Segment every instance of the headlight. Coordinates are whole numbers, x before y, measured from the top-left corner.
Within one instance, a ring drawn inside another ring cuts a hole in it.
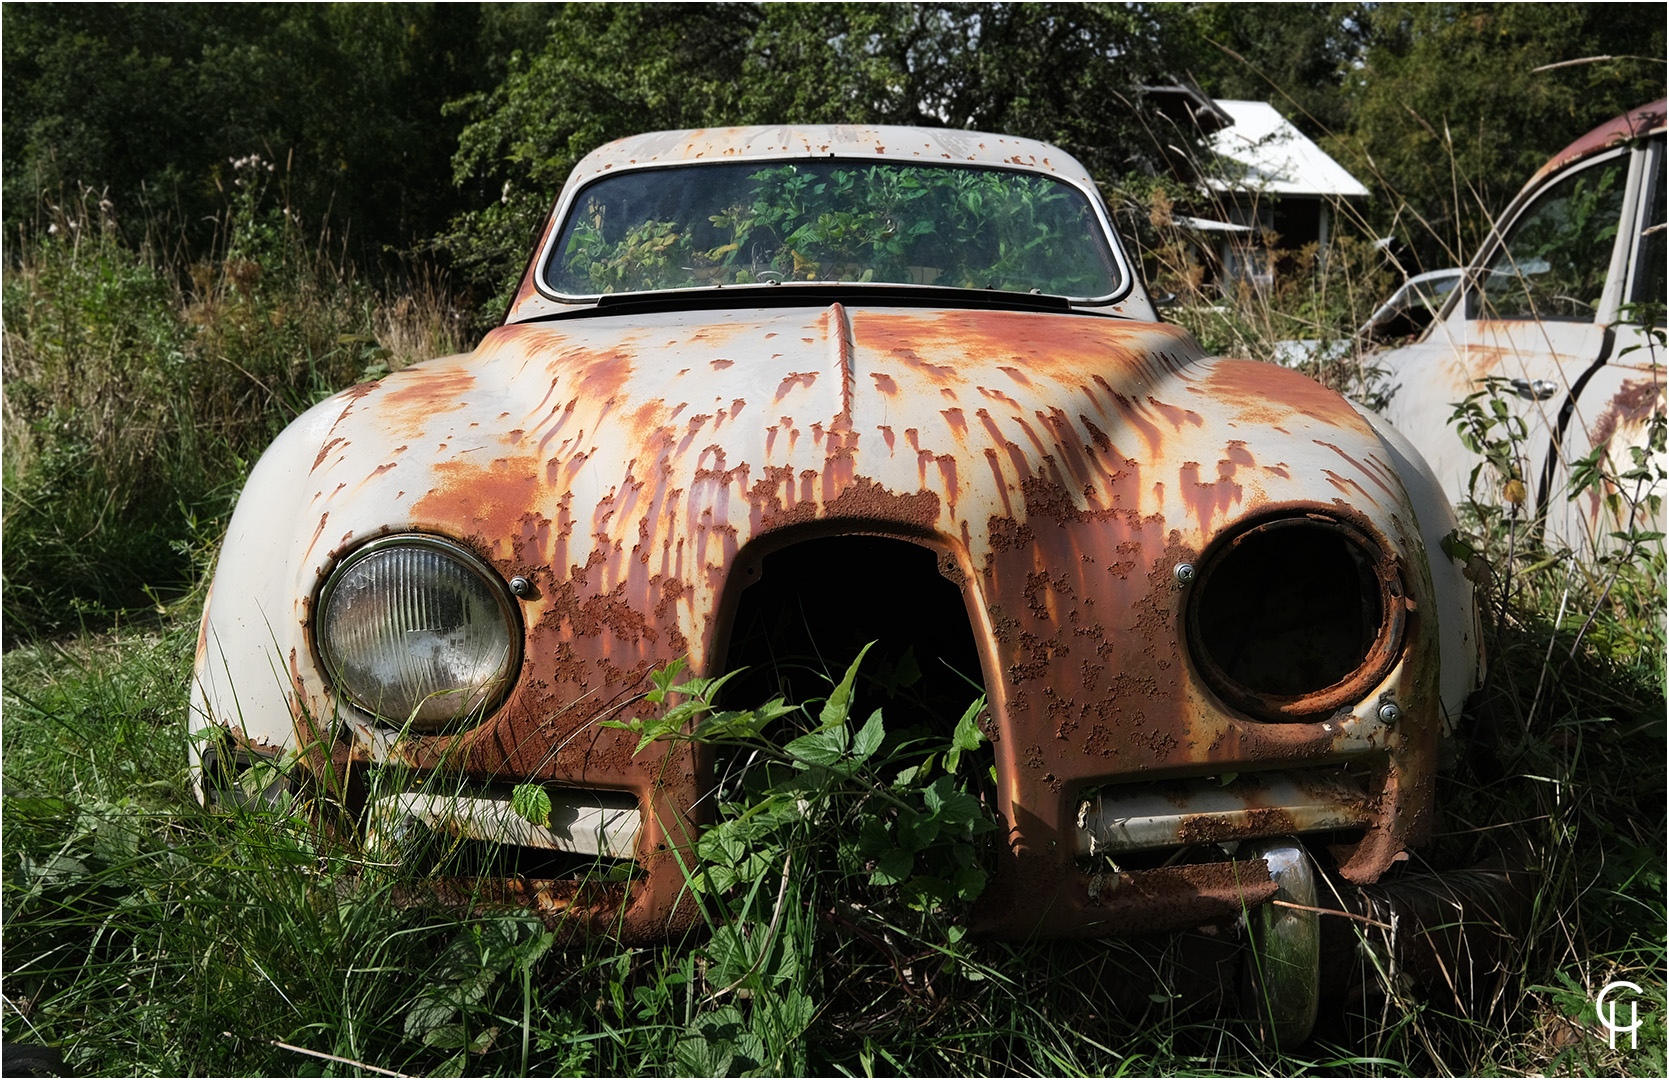
[[[516,609],[501,578],[477,556],[458,544],[428,536],[408,535],[379,539],[353,552],[334,569],[320,592],[316,623],[317,645],[328,677],[354,704],[392,726],[431,731],[469,717],[480,717],[502,697],[517,666],[520,635]]]
[[[1403,584],[1394,560],[1361,530],[1329,514],[1315,512],[1267,520],[1218,539],[1205,554],[1187,606],[1187,637],[1196,667],[1213,690],[1227,702],[1258,719],[1281,721],[1314,720],[1345,705],[1354,705],[1385,677],[1401,652],[1405,609]]]

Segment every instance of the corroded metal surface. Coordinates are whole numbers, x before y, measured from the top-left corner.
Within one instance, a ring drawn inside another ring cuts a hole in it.
[[[712,771],[705,749],[659,743],[635,755],[636,737],[601,723],[643,712],[649,672],[683,656],[697,674],[718,674],[749,561],[809,537],[867,533],[923,544],[962,591],[987,690],[1006,843],[980,920],[988,931],[1010,935],[1131,933],[1227,917],[1274,892],[1260,863],[1208,863],[1126,873],[1097,885],[1075,865],[1079,791],[1100,785],[1362,762],[1367,779],[1359,838],[1337,849],[1343,875],[1371,881],[1429,827],[1437,739],[1475,681],[1478,642],[1469,584],[1436,547],[1453,520],[1419,458],[1398,435],[1303,376],[1276,366],[1210,357],[1182,330],[1096,314],[829,304],[806,308],[706,308],[505,324],[470,354],[427,362],[330,398],[289,428],[255,469],[224,546],[197,666],[197,707],[212,720],[299,750],[351,808],[365,770],[385,763],[499,783],[527,780],[630,793],[642,808],[638,882],[607,896],[507,881],[490,887],[553,918],[583,907],[585,924],[641,939],[688,924],[695,914],[680,872]],[[1187,642],[1188,586],[1176,574],[1226,534],[1275,517],[1320,512],[1370,540],[1385,574],[1401,583],[1394,653],[1369,682],[1289,723],[1259,722],[1225,703],[1197,673]],[[335,696],[319,665],[309,616],[335,560],[370,539],[399,531],[441,534],[465,543],[507,580],[521,576],[522,669],[502,706],[469,731],[401,738]]]
[[[1077,823],[1077,852],[1081,855],[1111,854],[1184,845],[1217,844],[1249,837],[1264,837],[1353,828],[1370,822],[1374,814],[1361,787],[1333,774],[1276,773],[1243,777],[1225,784],[1218,777],[1191,784],[1176,782],[1138,786],[1132,791],[1102,789],[1080,805]]]
[[[1148,870],[1050,876],[1023,883],[1010,875],[994,883],[979,900],[974,915],[974,930],[989,934],[1019,938],[1133,935],[1206,924],[1236,917],[1272,898],[1278,889],[1263,858],[1185,865]]]
[[[1582,159],[1641,136],[1651,131],[1664,129],[1668,100],[1660,100],[1637,108],[1598,127],[1576,140],[1542,166],[1532,178],[1531,184]]]
[[[308,523],[263,599],[275,633],[292,645],[289,698],[312,716],[344,715],[364,751],[428,769],[449,761],[482,778],[532,777],[635,792],[671,820],[698,795],[705,763],[686,750],[631,755],[635,739],[597,723],[632,712],[650,669],[682,655],[703,672],[723,658],[717,633],[738,586],[730,577],[741,552],[822,531],[878,530],[934,547],[960,567],[1001,738],[996,747],[1017,872],[1068,873],[1054,842],[1072,835],[1077,785],[1101,779],[1336,760],[1340,724],[1254,724],[1225,709],[1196,677],[1185,654],[1175,563],[1196,559],[1217,531],[1277,511],[1316,506],[1351,517],[1405,567],[1423,568],[1428,553],[1386,445],[1344,399],[1278,367],[1204,357],[1186,335],[1167,327],[1065,315],[843,309],[736,314],[721,324],[704,312],[497,329],[473,355],[423,365],[337,397],[303,420],[320,448],[271,492],[265,511]],[[501,710],[469,733],[391,740],[330,696],[305,638],[310,599],[337,555],[375,535],[407,529],[459,536],[508,578],[526,576],[536,591],[524,604],[526,670]],[[1380,748],[1388,763],[1380,817],[1347,872],[1371,878],[1423,826],[1438,723],[1437,598],[1415,570],[1403,662],[1363,700],[1393,694],[1410,718]],[[267,643],[224,623],[227,607],[214,609],[209,654],[241,640],[259,664]],[[272,523],[241,521],[227,542],[229,573]]]

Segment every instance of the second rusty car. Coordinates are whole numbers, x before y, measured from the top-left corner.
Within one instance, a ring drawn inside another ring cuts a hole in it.
[[[983,685],[1003,840],[974,920],[983,932],[1010,937],[1132,934],[1235,918],[1287,889],[1303,940],[1318,874],[1372,883],[1431,829],[1438,748],[1479,676],[1479,645],[1471,585],[1439,545],[1455,524],[1443,493],[1408,442],[1372,415],[1292,370],[1207,355],[1186,332],[1159,322],[1089,174],[1058,148],[997,134],[884,127],[773,127],[655,133],[610,143],[583,159],[560,195],[504,321],[471,353],[429,361],[329,398],[284,431],[254,470],[225,540],[199,642],[194,707],[226,735],[201,753],[211,797],[228,761],[288,755],[364,822],[395,813],[438,821],[500,845],[634,867],[607,887],[560,871],[508,873],[482,887],[548,916],[642,941],[673,933],[695,918],[678,856],[710,813],[711,750],[685,741],[650,745],[602,722],[643,711],[649,673],[682,657],[697,675],[767,668],[788,627],[911,656],[953,718]],[[555,809],[547,826],[529,826],[509,810],[512,784],[543,783]],[[398,791],[365,780],[391,764],[407,779]]]

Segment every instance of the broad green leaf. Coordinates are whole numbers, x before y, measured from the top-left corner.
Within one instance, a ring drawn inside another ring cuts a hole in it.
[[[816,1013],[815,1003],[796,989],[790,989],[776,999],[777,1025],[790,1039],[798,1039],[810,1025]]]
[[[426,994],[415,1001],[408,1009],[404,1020],[403,1029],[407,1039],[427,1041],[428,1036],[450,1024],[458,1011],[456,1006],[438,997]]]
[[[987,873],[977,865],[966,865],[956,870],[952,882],[958,901],[971,902],[981,894],[987,881]]]
[[[1464,563],[1476,554],[1475,549],[1463,538],[1457,528],[1444,535],[1440,540],[1440,547],[1444,554],[1453,560]]]
[[[872,814],[864,816],[859,826],[858,846],[865,856],[876,857],[896,846],[888,822],[884,816]]]
[[[994,826],[986,816],[979,800],[969,793],[955,789],[953,778],[947,775],[941,777],[923,791],[923,798],[935,821],[948,826],[971,826],[976,833],[986,831]]]
[[[512,791],[511,809],[523,819],[537,826],[548,826],[552,807],[552,803],[549,794],[541,784],[517,784]]]
[[[884,733],[881,710],[877,709],[871,715],[853,741],[851,748],[851,757],[858,763],[866,762],[880,746],[884,738]]]
[[[689,1077],[728,1077],[735,1056],[730,1041],[713,1039],[703,1033],[681,1038],[674,1047],[673,1056],[679,1074]]]
[[[684,658],[678,658],[651,672],[650,677],[655,689],[646,696],[651,703],[660,704],[686,666]]]
[[[946,754],[945,762],[947,771],[953,774],[957,771],[962,752],[976,750],[983,736],[977,724],[977,719],[986,702],[983,694],[971,704],[959,720],[952,734],[952,747]]]
[[[876,861],[875,868],[871,876],[872,883],[878,885],[896,885],[908,879],[914,869],[915,856],[910,852],[897,848],[892,848],[881,855]]]
[[[853,687],[858,669],[868,651],[875,643],[871,642],[864,646],[847,670],[844,676],[825,703],[820,716],[820,725],[826,728],[845,723],[850,709]]]
[[[838,764],[847,750],[850,740],[849,731],[843,726],[831,726],[794,739],[783,748],[784,752],[797,761],[812,765],[831,767]]]

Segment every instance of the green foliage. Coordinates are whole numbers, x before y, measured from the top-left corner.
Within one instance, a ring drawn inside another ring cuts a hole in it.
[[[1336,227],[1325,249],[1313,243],[1294,251],[1275,246],[1267,253],[1271,263],[1285,268],[1265,291],[1244,286],[1223,297],[1205,285],[1192,241],[1175,225],[1172,200],[1164,187],[1131,185],[1114,189],[1111,196],[1124,238],[1135,238],[1136,254],[1146,265],[1149,288],[1176,296],[1163,316],[1191,331],[1208,353],[1288,364],[1371,408],[1381,406],[1384,389],[1372,353],[1376,344],[1361,337],[1358,331],[1395,288],[1395,277],[1380,252],[1354,227]]]
[[[1483,387],[1456,405],[1448,423],[1456,428],[1464,445],[1482,458],[1469,475],[1468,488],[1475,499],[1485,502],[1501,501],[1515,507],[1523,505],[1527,497],[1525,443],[1529,433],[1524,419],[1510,408],[1508,402],[1512,392],[1509,379],[1499,376],[1482,379]],[[1494,480],[1499,486],[1494,493],[1479,488],[1479,479]]]
[[[489,86],[502,74],[502,45],[537,29],[537,11],[470,4],[248,4],[231,7],[168,3],[120,3],[90,9],[72,5],[21,5],[3,10],[4,89],[9,119],[3,132],[5,219],[9,238],[20,224],[37,226],[37,196],[45,191],[58,203],[89,186],[113,203],[126,241],[137,244],[147,233],[157,245],[185,242],[199,256],[213,245],[212,221],[234,174],[228,162],[259,153],[281,169],[285,207],[316,233],[335,223],[335,243],[374,259],[386,246],[407,249],[442,227],[463,196],[484,201],[497,193],[453,192],[443,182],[461,124],[442,115],[442,103]]]
[[[802,819],[735,828],[711,864],[691,864],[692,878],[759,856],[757,873],[698,893],[712,920],[709,935],[645,950],[556,934],[524,913],[414,908],[409,877],[316,847],[310,824],[283,806],[208,815],[192,807],[183,768],[192,626],[184,619],[162,636],[91,639],[17,649],[4,656],[5,875],[6,1039],[61,1045],[77,1074],[321,1074],[332,1066],[274,1043],[415,1075],[817,1074],[989,1075],[994,1073],[1288,1075],[1582,1070],[1655,1076],[1663,1045],[1661,1011],[1646,1003],[1640,1050],[1611,1052],[1593,1035],[1592,990],[1611,978],[1630,978],[1661,994],[1662,701],[1634,697],[1662,673],[1592,665],[1589,652],[1561,678],[1557,705],[1526,736],[1514,725],[1476,737],[1511,766],[1507,777],[1479,784],[1466,764],[1447,781],[1438,853],[1465,859],[1503,834],[1474,824],[1520,821],[1544,853],[1543,950],[1529,961],[1524,996],[1509,1021],[1481,1023],[1394,1001],[1350,1050],[1325,1041],[1289,1056],[1258,1052],[1231,1018],[1184,1013],[1182,995],[1222,992],[1186,982],[1179,939],[1011,945],[966,937],[956,916],[962,902],[923,897],[918,911],[903,886],[875,881],[884,859],[857,851],[865,821],[883,811],[893,849],[905,834],[896,798],[941,827],[915,868],[952,855],[972,808],[954,805],[969,759],[951,772],[945,744],[904,746],[859,708],[857,680],[780,717],[837,753],[779,754],[770,785],[733,777],[723,822],[772,817],[796,785],[820,770],[828,784],[791,793]],[[1506,683],[1528,696],[1546,648],[1534,621],[1505,639]],[[713,684],[659,672],[660,708],[711,698]],[[734,726],[733,762],[778,743]],[[709,705],[680,714],[697,725],[725,712]],[[970,709],[953,743],[977,743]],[[1586,1025],[1577,1040],[1554,1040],[1572,1022]]]
[[[1178,34],[1187,59],[1180,63],[1214,99],[1271,101],[1306,135],[1314,139],[1347,129],[1352,103],[1344,85],[1371,39],[1370,3],[1300,2],[1271,5],[1213,2],[1188,6],[1185,28]]]
[[[1368,41],[1358,63],[1343,74],[1344,94],[1352,102],[1348,124],[1322,145],[1379,194],[1375,223],[1391,226],[1416,249],[1423,269],[1462,264],[1524,181],[1561,148],[1599,123],[1664,95],[1665,30],[1660,6],[1623,4],[1590,6],[1463,3],[1421,4],[1367,4],[1362,17]],[[1536,69],[1587,58],[1601,59],[1547,70]]]
[[[1465,443],[1481,456],[1459,530],[1444,538],[1442,549],[1476,584],[1485,615],[1488,680],[1473,702],[1461,760],[1439,795],[1449,822],[1431,857],[1474,858],[1493,847],[1529,859],[1542,873],[1524,971],[1525,997],[1507,1009],[1506,1023],[1529,1024],[1538,1036],[1595,1023],[1593,993],[1607,982],[1626,978],[1647,987],[1647,1000],[1661,998],[1663,869],[1665,696],[1669,689],[1665,666],[1663,501],[1666,418],[1659,412],[1649,420],[1646,441],[1623,457],[1597,451],[1574,463],[1568,487],[1548,493],[1549,501],[1599,499],[1625,527],[1598,538],[1598,550],[1573,551],[1542,532],[1526,467],[1527,432],[1505,380],[1494,379],[1457,406],[1452,420]],[[1542,1052],[1542,1069],[1654,1075],[1664,1052],[1661,1011],[1642,1002],[1638,1050],[1620,1036],[1615,1051],[1584,1038],[1559,1038]],[[1657,355],[1663,354],[1664,330],[1647,325]]]
[[[1211,3],[1191,6],[1184,15],[1172,61],[1215,97],[1270,101],[1296,126],[1365,183],[1375,196],[1362,210],[1373,236],[1396,235],[1402,242],[1406,273],[1462,264],[1527,177],[1564,146],[1594,126],[1664,94],[1664,29],[1659,6],[1646,4],[1582,6],[1514,3],[1298,3],[1273,6]]]
[[[513,56],[509,76],[495,90],[461,99],[451,108],[468,119],[454,162],[454,180],[498,191],[499,202],[461,214],[438,244],[474,274],[507,288],[521,267],[552,196],[583,154],[611,139],[646,131],[756,123],[884,123],[973,128],[1051,140],[1098,170],[1160,160],[1160,152],[1131,107],[1141,82],[1160,76],[1169,18],[1163,11],[1102,5],[1021,4],[568,5],[556,12],[541,46]],[[636,238],[651,253],[664,253],[665,234]]]
[[[787,280],[886,282],[1097,296],[1112,292],[1099,239],[1100,228],[1083,199],[1066,186],[1046,178],[999,171],[935,167],[845,166],[813,162],[763,168],[718,165],[607,179],[592,187],[565,232],[555,287],[573,293],[606,293]]]
[[[860,726],[850,723],[855,684],[867,645],[820,705],[814,726],[785,742],[779,739],[783,720],[798,713],[810,721],[809,705],[797,710],[776,699],[753,711],[718,710],[712,700],[727,679],[679,681],[682,663],[656,671],[647,704],[663,705],[676,696],[678,701],[656,718],[604,722],[640,734],[639,751],[658,740],[695,740],[726,750],[731,761],[745,753],[750,764],[721,793],[720,820],[703,833],[689,883],[698,893],[723,900],[750,882],[752,898],[775,868],[797,858],[801,866],[793,880],[794,890],[815,890],[819,873],[849,873],[859,867],[879,904],[892,900],[934,922],[978,897],[986,879],[975,845],[996,827],[989,811],[955,776],[963,754],[977,750],[983,738],[974,720],[985,703],[977,699],[957,724],[948,746],[937,747],[897,736],[889,742],[879,709]]]
[[[1178,42],[1175,13],[1164,7],[1102,4],[951,3],[900,5],[843,3],[818,5],[768,4],[747,56],[746,113],[761,123],[877,123],[940,126],[1006,133],[1053,142],[1072,153],[1098,175],[1161,161],[1163,154],[1134,108],[1140,86],[1167,75]]]
[[[127,246],[92,201],[58,217],[53,232],[27,246],[24,265],[5,279],[5,608],[8,639],[74,626],[84,614],[96,625],[116,611],[154,604],[189,589],[200,570],[191,560],[215,539],[215,523],[229,512],[245,469],[283,425],[319,398],[353,381],[366,362],[360,347],[342,344],[372,330],[372,294],[317,262],[279,214],[257,209],[258,193],[249,192],[228,218],[233,234],[224,263],[196,268],[188,288],[169,267]],[[258,165],[245,165],[250,185],[266,175]]]
[[[539,784],[519,784],[514,787],[512,793],[512,810],[520,817],[535,825],[548,826],[553,803],[548,792]]]
[[[500,294],[510,293],[557,192],[575,163],[595,146],[637,132],[742,122],[735,104],[742,54],[759,10],[752,4],[567,4],[550,10],[544,33],[515,44],[503,81],[449,103],[446,115],[467,122],[459,135],[451,172],[455,184],[492,194],[458,215],[435,242],[467,276]],[[483,321],[495,319],[503,309],[491,304]]]
[[[249,466],[284,425],[331,392],[420,356],[457,349],[456,326],[435,319],[433,306],[404,297],[391,303],[320,255],[287,214],[272,205],[270,164],[252,156],[240,161],[220,226],[225,245],[217,261],[184,264],[163,259],[154,248],[129,246],[95,196],[58,210],[49,229],[13,249],[20,262],[4,278],[4,600],[8,646],[22,637],[108,623],[121,612],[165,606],[197,586]]]

